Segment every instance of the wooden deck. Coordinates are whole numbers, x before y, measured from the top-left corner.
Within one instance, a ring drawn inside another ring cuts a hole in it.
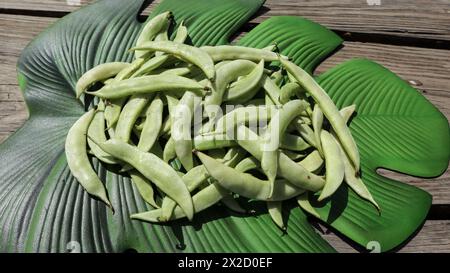
[[[276,15],[298,15],[311,19],[332,29],[345,39],[345,47],[328,59],[319,67],[317,74],[342,61],[352,57],[367,57],[384,65],[412,84],[419,90],[450,119],[450,0],[401,0],[391,1],[381,0],[381,5],[368,5],[367,2],[378,2],[367,0],[317,0],[313,1],[291,0],[267,0],[264,8],[241,31],[246,32],[268,17]],[[0,0],[0,143],[21,126],[28,117],[25,104],[16,79],[16,63],[21,50],[39,33],[56,20],[81,6],[66,4],[79,2],[82,6],[93,1],[87,0]],[[433,194],[433,204],[424,226],[407,244],[397,250],[401,252],[450,252],[450,168],[439,178],[426,180],[397,174],[383,170],[379,172],[388,176],[422,188]],[[324,233],[324,237],[340,252],[354,252],[359,250],[332,232],[328,231],[322,227],[317,230]],[[144,11],[145,15],[160,0],[156,0]]]

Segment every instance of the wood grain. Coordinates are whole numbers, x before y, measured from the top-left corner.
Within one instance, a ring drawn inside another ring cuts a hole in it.
[[[401,37],[432,39],[442,41],[450,41],[450,0],[398,0],[394,1],[382,0],[317,0],[313,1],[287,0],[267,0],[259,16],[253,19],[250,23],[258,23],[272,16],[281,15],[290,15],[301,16],[315,21],[335,30],[347,32],[365,33]],[[89,0],[1,0],[0,7],[4,12],[21,10],[37,12],[41,11],[65,12],[70,12],[93,1]],[[160,0],[151,3],[143,14],[147,14]],[[373,3],[380,1],[381,5],[369,5],[368,2]]]
[[[0,14],[0,63],[1,67],[0,80],[0,143],[2,142],[22,125],[28,117],[28,113],[21,93],[17,83],[16,65],[19,55],[22,50],[33,38],[57,19],[53,18],[49,18],[26,16],[17,16]]]
[[[407,253],[450,253],[450,220],[430,220],[425,222],[423,226],[413,238],[401,247],[398,249],[393,250],[394,252]],[[317,232],[339,252],[346,253],[367,252],[366,250],[347,239],[343,239],[343,235],[338,235],[333,231],[329,230],[321,224],[317,224]]]

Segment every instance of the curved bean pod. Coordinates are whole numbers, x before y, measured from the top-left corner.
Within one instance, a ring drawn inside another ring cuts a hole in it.
[[[246,75],[252,71],[256,67],[256,63],[246,60],[236,60],[225,64],[218,69],[216,74],[217,76],[214,82],[213,87],[213,92],[206,96],[204,104],[205,104],[205,107],[219,105],[222,103],[225,92],[229,84],[237,79],[238,77]]]
[[[276,71],[271,74],[270,79],[278,86],[280,86],[283,81],[284,77],[281,69]]]
[[[131,65],[129,63],[119,62],[112,62],[110,63],[106,63],[98,65],[88,71],[81,76],[77,82],[76,87],[76,97],[79,98],[83,92],[85,92],[88,87],[97,82],[102,81],[118,74],[122,70]]]
[[[315,150],[312,152],[301,161],[297,163],[302,166],[309,171],[313,173],[314,173],[321,169],[324,163],[324,161],[318,150]]]
[[[182,21],[177,29],[176,34],[173,40],[174,42],[181,43],[185,43],[185,42],[188,37],[188,30],[186,26],[184,25],[184,21]]]
[[[293,100],[285,104],[272,118],[268,126],[267,130],[262,137],[263,144],[263,150],[261,160],[261,166],[264,172],[272,183],[274,182],[277,174],[278,166],[278,161],[279,153],[278,149],[280,145],[280,138],[284,133],[288,125],[293,121],[295,117],[299,116],[306,107],[305,103],[299,100]]]
[[[339,111],[343,118],[345,122],[345,123],[349,123],[348,122],[353,114],[355,113],[356,109],[356,105],[354,104],[343,108]]]
[[[195,137],[194,136],[193,143],[194,149],[201,151],[215,149],[232,147],[237,145],[234,141],[230,140],[226,135],[200,135]]]
[[[129,172],[132,182],[135,185],[143,199],[154,208],[158,208],[160,207],[156,202],[154,198],[154,191],[150,181],[137,171],[134,170]]]
[[[323,151],[325,159],[326,173],[326,182],[324,187],[317,201],[321,201],[331,196],[339,187],[342,183],[344,178],[344,165],[341,159],[342,157],[340,149],[338,144],[332,136],[331,134],[324,130],[322,130],[321,135],[321,140],[323,144]]]
[[[312,146],[316,148],[317,148],[317,144],[315,139],[314,132],[309,126],[301,121],[301,119],[298,119],[294,122],[293,123],[294,125],[301,137],[308,143]]]
[[[286,230],[286,227],[283,220],[282,213],[282,202],[280,201],[274,201],[270,202],[267,202],[267,207],[269,214],[271,217],[273,221],[280,229],[285,230]]]
[[[258,168],[260,164],[259,163],[257,159],[252,156],[246,158],[237,164],[235,168],[238,171],[244,173],[250,170],[252,170]]]
[[[362,180],[357,174],[358,173],[350,162],[347,155],[343,152],[343,148],[335,136],[333,131],[332,134],[337,142],[341,150],[342,161],[344,165],[344,180],[348,186],[354,190],[357,195],[373,204],[378,211],[381,212],[381,209],[377,202],[374,199],[370,192],[365,185]],[[356,107],[355,105],[351,105],[341,109],[340,112],[346,122],[348,122],[355,111]]]
[[[281,93],[281,89],[278,86],[271,78],[264,75],[263,78],[263,88],[266,92],[266,93],[270,98],[274,105],[281,106],[281,102],[280,104],[279,99]]]
[[[164,162],[168,163],[171,160],[175,158],[176,158],[175,143],[172,137],[170,137],[167,142],[164,148],[163,153],[163,158]]]
[[[269,62],[279,60],[281,56],[282,58],[287,58],[286,56],[282,56],[274,52],[267,50],[248,47],[240,46],[222,45],[217,46],[203,46],[199,48],[204,51],[210,55],[214,62],[225,60],[229,60],[242,59],[251,61],[258,62],[262,60]]]
[[[124,142],[129,142],[131,134],[132,129],[134,125],[140,114],[145,107],[148,103],[151,98],[151,95],[133,95],[125,105],[123,108],[116,126],[115,130],[115,134],[114,138],[115,138]]]
[[[251,99],[259,90],[262,85],[261,79],[264,73],[264,61],[260,61],[258,65],[247,75],[235,82],[235,84],[231,85],[229,89],[225,92],[223,101],[231,103],[245,102]]]
[[[283,153],[279,153],[278,162],[279,165],[278,170],[278,175],[284,178],[297,187],[314,192],[323,188],[325,181],[321,177],[314,174],[305,169],[304,167],[298,164]],[[262,152],[259,144],[257,135],[246,127],[242,125],[237,127],[236,134],[237,132],[237,138],[236,142],[258,160],[262,159]],[[275,190],[277,186],[275,182]]]
[[[319,106],[315,105],[313,110],[312,121],[313,128],[314,132],[316,147],[320,154],[323,155],[323,152],[321,140],[321,134],[323,123],[323,114]]]
[[[200,212],[212,206],[221,200],[228,192],[224,189],[217,183],[213,183],[200,191],[192,197],[194,208],[195,213]],[[154,223],[157,223],[167,221],[167,219],[161,219],[162,211],[161,209],[157,209],[146,212],[130,215],[132,219],[136,219]],[[179,207],[181,206],[176,206],[169,220],[173,220],[180,219],[186,217],[184,211]]]
[[[283,149],[285,149],[293,151],[303,151],[311,147],[303,138],[298,136],[286,133],[282,136],[280,146]]]
[[[207,180],[210,176],[206,169],[203,165],[201,165],[191,169],[183,176],[183,180],[187,187],[190,193],[198,188],[203,182]],[[237,161],[238,162],[241,160],[243,156],[241,149],[238,150],[234,149],[230,149],[228,153],[223,158],[225,165],[230,166],[235,166]],[[162,214],[161,216],[163,220],[170,219],[176,204],[173,200],[166,196],[163,200],[162,209]],[[234,208],[237,207],[232,205],[232,201],[226,200],[227,203]],[[225,199],[227,199],[225,195]]]
[[[116,99],[112,100],[109,100],[105,108],[105,119],[107,123],[108,130],[110,131],[110,136],[112,137],[112,129],[116,124],[120,116],[121,111],[123,106],[128,98],[124,97]],[[148,53],[140,58],[134,61],[127,67],[120,71],[116,76],[109,84],[123,80],[128,78],[146,62],[150,57]]]
[[[195,190],[210,177],[206,170],[203,166],[197,166],[189,171],[188,173],[181,176],[189,191],[189,192],[193,192]],[[163,200],[161,208],[161,215],[160,221],[169,221],[175,208],[177,204],[170,197],[166,196]]]
[[[277,180],[274,187],[272,196],[270,197],[271,186],[269,181],[261,180],[249,174],[242,173],[200,152],[196,152],[197,155],[211,176],[215,178],[219,184],[228,190],[248,198],[267,201],[280,201],[289,199],[299,194],[305,191],[292,185],[285,180]]]
[[[288,60],[281,59],[282,64],[306,90],[314,99],[321,109],[335,131],[345,151],[348,155],[352,163],[358,171],[360,168],[360,156],[355,142],[348,127],[331,99],[328,95],[316,81],[305,71]]]
[[[141,94],[148,94],[160,91],[167,91],[184,92],[187,90],[200,93],[206,88],[193,80],[184,77],[172,75],[150,75],[137,78],[128,79],[108,85],[95,92],[85,92],[104,99],[114,99]]]
[[[168,61],[171,57],[172,56],[166,55],[157,55],[152,58],[146,62],[137,70],[132,74],[131,78],[139,77],[155,70]]]
[[[91,150],[94,156],[101,161],[108,164],[117,164],[120,163],[110,155],[106,153],[99,147],[98,147],[96,143],[103,142],[107,140],[105,133],[105,129],[104,108],[104,103],[101,101],[98,105],[97,110],[89,126],[87,134],[89,136],[87,140],[88,145]]]
[[[341,159],[343,163],[344,167],[344,180],[349,187],[359,196],[363,199],[368,201],[374,205],[376,209],[380,212],[381,211],[380,207],[373,197],[360,177],[356,175],[357,172],[353,166],[350,162],[347,156],[343,151],[342,147],[338,144],[341,151]]]
[[[290,82],[286,84],[281,88],[280,98],[279,96],[280,103],[284,104],[291,100],[292,97],[295,96],[299,97],[298,95],[305,91],[304,90],[297,82]]]
[[[321,219],[320,215],[319,214],[311,204],[308,197],[308,193],[304,193],[304,194],[298,196],[297,198],[297,202],[302,209],[308,213],[319,219]]]
[[[142,30],[137,40],[136,45],[137,47],[142,46],[145,42],[153,40],[160,31],[169,25],[171,17],[172,17],[172,13],[168,11],[169,12],[166,12],[156,16],[148,21]],[[141,56],[145,54],[145,51],[136,51],[135,54],[136,59],[140,58]]]
[[[188,171],[193,168],[193,163],[191,131],[191,123],[195,109],[199,106],[201,102],[201,98],[195,95],[194,93],[187,91],[183,96],[171,115],[172,121],[171,131],[171,135],[175,142],[175,148],[176,154],[178,158],[181,162],[185,169]]]
[[[223,196],[221,200],[222,204],[226,207],[232,211],[242,214],[248,213],[247,212],[236,200],[232,195],[233,194],[228,193],[228,194]]]
[[[160,97],[156,96],[151,103],[149,107],[146,112],[146,118],[144,123],[139,141],[137,146],[140,150],[145,151],[149,151],[153,146],[157,139],[162,126],[163,110],[163,103]]]
[[[217,120],[215,129],[214,134],[218,134],[227,132],[234,128],[237,124],[248,124],[257,125],[263,122],[267,122],[272,117],[275,107],[257,106],[249,106],[245,107],[239,107],[228,113],[223,116]]]
[[[150,180],[167,195],[180,205],[180,206],[190,221],[193,217],[194,212],[192,200],[189,192],[182,179],[178,175],[174,169],[155,155],[151,153],[147,153],[140,150],[136,147],[121,141],[113,139],[98,144],[104,151],[125,162],[132,166],[143,175]]]
[[[200,152],[196,152],[196,154],[207,170],[211,176],[215,178],[221,186],[244,197],[260,200],[267,200],[270,196],[270,185],[268,181],[264,181],[254,177],[251,174],[241,173],[232,168],[227,166],[208,156]]]
[[[207,78],[211,80],[215,78],[215,73],[214,63],[210,56],[205,52],[198,48],[184,44],[168,41],[164,41],[156,42],[148,41],[133,48],[130,50],[140,50],[155,51],[159,51],[176,56],[176,57],[191,63],[199,67],[203,71]]]
[[[95,114],[95,110],[90,110],[77,120],[70,129],[66,138],[65,147],[65,151],[68,165],[73,175],[85,190],[90,194],[97,197],[113,210],[112,206],[107,195],[106,188],[93,169],[87,156],[86,143],[86,135],[90,124]]]

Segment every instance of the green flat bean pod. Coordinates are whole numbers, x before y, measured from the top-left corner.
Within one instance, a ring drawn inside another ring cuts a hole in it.
[[[230,60],[241,59],[248,60],[256,62],[263,60],[268,62],[280,60],[278,59],[283,58],[287,58],[286,56],[282,56],[274,52],[268,50],[239,46],[222,45],[220,46],[204,46],[199,49],[201,49],[210,55],[214,62],[225,60]]]
[[[323,154],[322,147],[321,138],[321,134],[323,123],[323,115],[322,111],[318,105],[315,105],[314,110],[313,108],[312,122],[316,146],[320,154]]]
[[[305,109],[306,105],[302,101],[298,100],[294,100],[287,103],[273,116],[266,132],[262,137],[263,145],[264,145],[262,153],[261,162],[261,166],[263,170],[266,174],[270,181],[274,182],[277,174],[278,166],[278,161],[279,153],[278,149],[280,146],[280,140],[281,136],[287,128],[288,124],[292,122],[295,117],[299,116],[301,112]]]
[[[268,211],[271,217],[274,222],[280,229],[285,230],[286,230],[286,227],[283,220],[282,211],[282,202],[280,201],[269,201],[271,202],[267,202],[267,205]]]
[[[179,204],[182,209],[189,219],[192,220],[194,213],[192,199],[183,181],[173,169],[166,163],[156,156],[151,153],[147,153],[143,152],[136,147],[121,141],[112,139],[102,143],[97,144],[106,152],[116,157],[132,166],[143,175],[150,180],[160,189]]]
[[[321,141],[323,144],[323,151],[325,159],[326,171],[326,180],[325,185],[318,199],[320,201],[331,196],[339,187],[343,181],[344,177],[344,171],[345,171],[343,162],[341,161],[342,155],[338,144],[332,136],[331,134],[324,130],[321,130]]]
[[[134,125],[140,114],[148,103],[152,96],[143,94],[145,95],[133,95],[125,105],[122,110],[117,123],[115,130],[115,138],[125,142],[129,142],[131,135],[132,129]]]
[[[304,90],[298,83],[294,82],[290,82],[286,84],[281,88],[280,98],[279,96],[280,103],[284,104],[291,100],[292,97],[297,96],[297,98],[301,98],[301,94],[305,91]]]
[[[159,51],[173,55],[180,59],[185,60],[197,66],[204,72],[208,79],[215,79],[215,72],[214,63],[210,56],[204,51],[198,48],[184,44],[168,41],[164,41],[154,42],[150,41],[141,44],[130,50],[136,50]]]
[[[297,187],[312,191],[317,191],[322,189],[325,183],[325,181],[321,177],[314,174],[305,169],[304,167],[298,164],[283,153],[278,153],[278,165],[279,163],[278,171],[278,175],[284,178]],[[253,156],[259,160],[261,160],[262,156],[262,152],[259,147],[259,142],[257,141],[258,137],[257,135],[247,128],[242,125],[237,127],[236,134],[237,132],[237,138],[236,142]]]
[[[264,72],[264,61],[262,60],[250,73],[237,81],[225,92],[224,97],[224,102],[234,103],[245,102],[249,100],[254,97],[259,90],[262,85],[261,79],[262,79]]]
[[[193,80],[184,77],[172,75],[150,75],[137,78],[128,79],[105,86],[101,89],[95,92],[85,92],[104,99],[115,99],[141,94],[148,94],[160,91],[175,91],[184,92],[188,90],[203,94],[205,87]]]
[[[149,151],[157,140],[160,131],[162,126],[163,112],[163,103],[160,97],[156,96],[151,103],[149,107],[146,112],[146,118],[142,128],[141,135],[137,146],[140,150],[145,151]]]
[[[213,183],[200,191],[192,197],[194,206],[195,213],[200,212],[214,205],[222,199],[222,198],[229,193],[224,189],[217,183]],[[132,214],[130,218],[149,222],[153,222],[155,223],[167,221],[167,219],[161,219],[162,209],[156,209],[147,212]],[[178,206],[176,206],[169,220],[173,220],[180,219],[186,217],[185,212]]]
[[[116,62],[106,63],[97,66],[88,71],[77,81],[76,88],[76,97],[79,98],[83,92],[85,92],[88,87],[96,82],[102,81],[118,74],[122,70],[130,66],[130,63]]]
[[[142,46],[145,42],[153,40],[159,32],[168,26],[173,15],[169,10],[168,12],[166,12],[156,16],[147,22],[141,32],[137,40],[136,45],[137,47]],[[144,51],[136,51],[135,54],[136,59],[137,59],[143,56],[146,52]]]
[[[154,198],[154,191],[150,181],[137,171],[134,170],[129,172],[132,182],[135,185],[143,199],[154,208],[158,208],[160,207],[156,202]]]
[[[89,126],[95,114],[95,110],[90,110],[83,115],[70,129],[66,138],[65,147],[66,156],[68,165],[72,173],[77,180],[89,194],[97,197],[101,200],[108,206],[113,209],[107,195],[106,189],[102,181],[98,177],[96,173],[93,169],[88,158],[86,147],[87,143],[86,136]]]
[[[321,219],[320,215],[311,204],[308,197],[308,193],[306,193],[299,195],[297,198],[297,202],[302,209],[308,213],[319,219]]]
[[[316,81],[305,71],[288,60],[280,59],[282,64],[294,77],[314,99],[317,103],[335,131],[345,151],[349,156],[353,165],[358,171],[360,168],[360,159],[358,149],[349,129],[334,103],[328,95]]]
[[[238,77],[246,75],[252,71],[257,65],[253,62],[245,60],[236,60],[225,64],[217,70],[217,77],[214,82],[213,87],[213,92],[206,96],[205,101],[205,107],[217,105],[221,105],[226,90],[229,84],[239,78]]]
[[[99,160],[108,164],[118,164],[119,162],[110,155],[104,152],[96,143],[106,141],[107,139],[105,131],[104,106],[103,101],[98,104],[97,110],[89,126],[87,135],[88,134],[89,138],[87,139],[88,145],[91,150],[92,154]]]

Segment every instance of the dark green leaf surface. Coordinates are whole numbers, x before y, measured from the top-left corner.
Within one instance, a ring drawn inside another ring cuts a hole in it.
[[[101,203],[93,199],[79,186],[67,167],[64,151],[64,142],[68,129],[84,111],[84,106],[74,97],[74,87],[77,80],[85,71],[100,63],[119,60],[130,61],[133,56],[126,52],[135,42],[142,26],[136,19],[144,1],[102,0],[69,15],[60,20],[35,39],[24,51],[18,63],[19,78],[31,117],[23,127],[0,146],[0,251],[15,252],[64,252],[75,243],[80,245],[82,252],[119,252],[132,248],[144,252],[328,252],[334,251],[311,227],[302,211],[289,205],[288,234],[283,236],[266,213],[259,209],[258,216],[236,216],[217,206],[197,215],[193,223],[179,221],[172,225],[154,225],[130,220],[128,215],[149,209],[128,178],[116,175],[94,160],[94,166],[105,183],[116,211],[114,215]],[[448,164],[448,122],[436,109],[415,91],[382,67],[367,61],[352,61],[322,75],[319,80],[340,107],[358,102],[358,115],[350,126],[361,150],[363,165],[363,178],[384,211],[380,218],[373,208],[358,199],[352,192],[343,187],[331,201],[334,205],[330,212],[330,202],[321,205],[320,214],[334,227],[360,244],[373,240],[382,240],[382,248],[386,250],[400,243],[415,230],[423,219],[430,204],[429,195],[413,187],[379,177],[374,171],[376,167],[385,167],[418,175],[429,176],[438,175]],[[177,24],[183,20],[188,27],[192,43],[196,45],[210,45],[227,43],[228,38],[260,8],[264,1],[232,0],[228,1],[210,0],[164,0],[149,17],[168,10],[173,11]],[[299,65],[310,72],[342,42],[338,36],[321,26],[297,17],[280,17],[269,19],[244,37],[239,43],[256,47],[263,47],[274,42]],[[439,150],[439,145],[447,148]]]

